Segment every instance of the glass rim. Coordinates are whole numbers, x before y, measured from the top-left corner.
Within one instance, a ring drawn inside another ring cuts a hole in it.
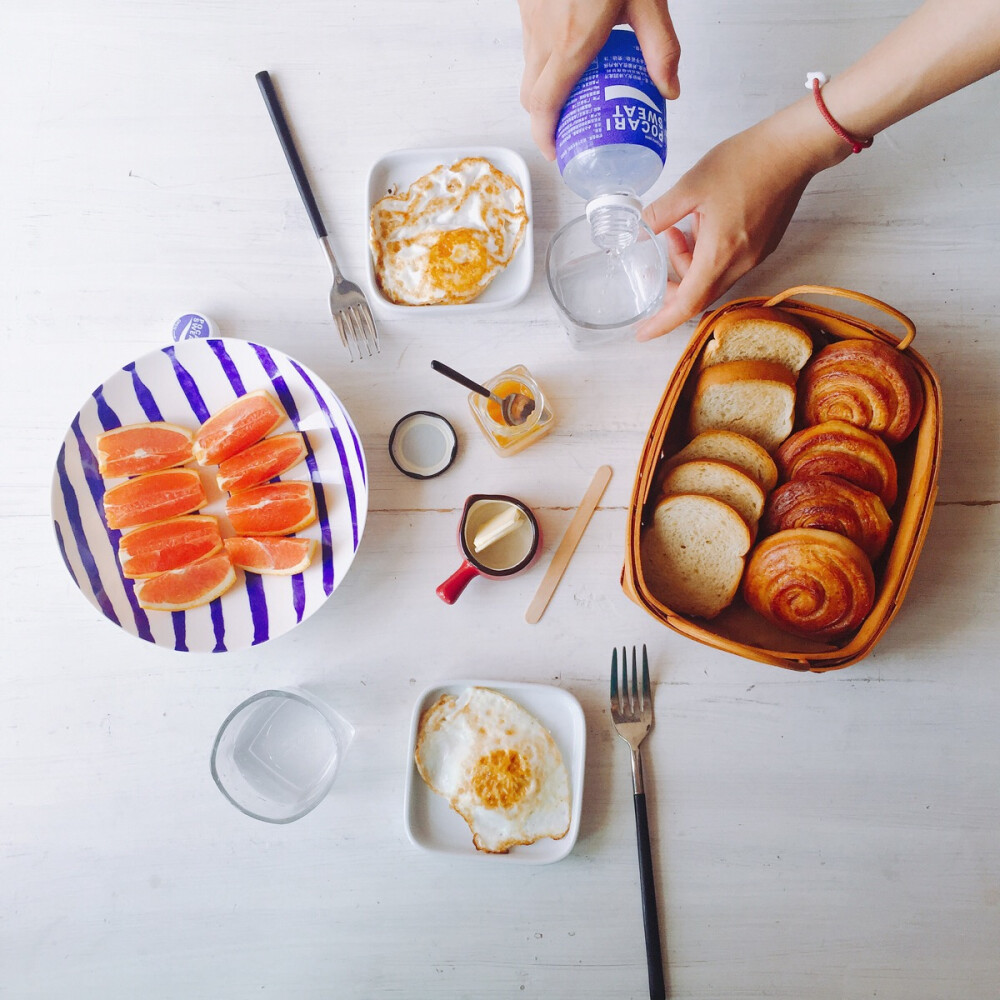
[[[336,776],[337,766],[327,766],[328,773],[307,798],[304,806],[288,816],[269,816],[254,811],[237,800],[226,787],[219,774],[217,764],[218,752],[224,736],[234,720],[252,705],[267,698],[287,698],[311,707],[324,718],[339,748],[340,742],[332,716],[321,702],[304,692],[288,689],[266,689],[253,694],[232,709],[220,726],[213,744],[210,760],[210,771],[215,784],[229,802],[245,815],[257,820],[274,824],[284,824],[296,821],[311,812],[327,795]]]
[[[560,313],[577,327],[582,330],[600,333],[608,333],[623,330],[649,317],[661,307],[667,283],[667,258],[662,246],[649,226],[641,218],[639,222],[640,231],[644,232],[652,243],[663,266],[658,293],[646,308],[629,319],[603,324],[598,324],[578,318],[565,304],[553,283],[551,262],[553,248],[557,242],[568,230],[582,222],[588,222],[584,214],[571,220],[556,231],[550,240],[546,251],[545,264],[546,281],[551,295]]]

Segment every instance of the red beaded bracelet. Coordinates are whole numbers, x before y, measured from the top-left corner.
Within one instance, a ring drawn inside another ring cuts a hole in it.
[[[806,87],[812,90],[817,107],[824,118],[836,134],[851,146],[853,153],[860,153],[863,149],[873,146],[874,137],[857,138],[846,131],[836,120],[829,111],[821,95],[821,88],[827,81],[825,74],[816,72],[807,74]]]

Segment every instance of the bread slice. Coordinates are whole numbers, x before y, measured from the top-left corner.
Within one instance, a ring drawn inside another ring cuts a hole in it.
[[[676,494],[660,500],[654,509],[651,523],[644,531],[640,541],[640,574],[652,594],[675,613],[713,618],[731,603],[739,587],[746,555],[751,545],[750,531],[745,521],[732,507],[714,498],[700,495]]]
[[[692,437],[711,429],[727,429],[746,435],[770,452],[774,451],[791,432],[794,420],[796,375],[783,365],[764,361],[732,361],[711,366],[702,371],[696,383],[691,407],[690,430]]]
[[[734,466],[723,462],[699,459],[681,463],[669,471],[662,484],[662,494],[696,494],[714,497],[735,509],[746,522],[751,531],[751,536],[755,537],[758,523],[763,513],[766,496],[763,489],[748,475]]]
[[[712,338],[706,346],[702,363],[707,366],[733,361],[746,360],[768,361],[782,365],[794,373],[799,372],[810,358],[813,350],[812,337],[804,325],[795,317],[778,309],[762,307],[744,307],[725,314],[716,322]]]
[[[684,462],[699,459],[709,459],[728,463],[740,469],[748,475],[767,493],[773,490],[777,484],[778,474],[774,460],[762,446],[747,436],[728,430],[716,429],[703,432],[690,441],[664,464],[666,471]]]

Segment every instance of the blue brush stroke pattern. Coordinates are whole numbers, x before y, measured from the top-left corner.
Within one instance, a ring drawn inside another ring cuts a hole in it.
[[[156,642],[146,611],[138,606],[133,581],[123,579],[116,556],[120,531],[108,530],[103,509],[104,482],[93,450],[81,425],[85,411],[89,427],[94,417],[104,431],[123,425],[115,406],[109,402],[109,393],[123,408],[121,412],[136,409],[128,403],[130,394],[147,421],[165,420],[156,387],[169,394],[171,385],[179,386],[195,420],[202,424],[211,414],[204,392],[211,382],[194,344],[206,345],[237,397],[258,387],[257,366],[263,371],[294,426],[303,434],[307,449],[306,461],[315,490],[323,556],[321,577],[324,594],[329,597],[336,585],[332,528],[322,473],[314,448],[300,426],[300,407],[295,395],[319,407],[325,418],[338,454],[350,512],[352,552],[357,550],[364,522],[353,477],[358,476],[366,493],[367,471],[362,448],[350,418],[319,379],[292,359],[257,344],[212,338],[164,348],[128,365],[92,394],[92,401],[75,419],[55,463],[54,496],[61,496],[64,510],[54,511],[54,525],[61,556],[74,581],[107,618],[146,641]],[[257,575],[247,574],[247,610],[217,598],[209,607],[212,652],[226,652],[229,631],[236,630],[229,646],[237,648],[261,643],[291,627],[288,613],[276,623],[267,604],[265,580]],[[305,618],[309,595],[305,573],[290,577],[288,594],[295,623]],[[172,612],[172,647],[183,652],[191,648],[191,612]],[[99,536],[88,538],[85,522],[80,503],[93,503],[104,531]],[[122,588],[133,620],[121,620],[107,587]],[[115,581],[102,579],[98,551],[105,560],[106,545],[110,546],[117,572]],[[282,372],[282,364],[290,364],[294,375],[290,381]],[[195,648],[205,648],[205,631],[201,629]],[[354,465],[349,461],[348,452],[353,451]],[[236,616],[227,624],[226,613]],[[195,371],[204,377],[200,386]]]

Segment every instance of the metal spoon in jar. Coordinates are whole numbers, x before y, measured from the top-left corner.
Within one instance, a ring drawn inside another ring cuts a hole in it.
[[[531,396],[517,392],[513,392],[501,398],[482,385],[475,382],[451,368],[436,360],[432,360],[431,365],[433,369],[469,389],[494,401],[500,408],[502,418],[508,426],[516,426],[524,423],[535,409],[535,401]]]

